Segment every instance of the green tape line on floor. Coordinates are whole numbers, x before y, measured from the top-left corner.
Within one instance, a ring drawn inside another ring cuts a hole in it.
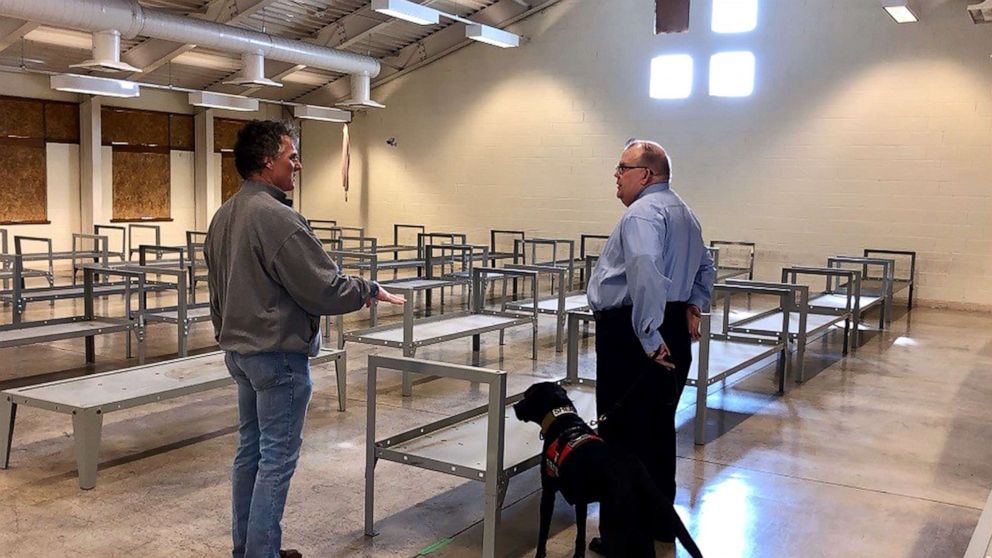
[[[418,556],[425,556],[433,552],[442,548],[452,542],[453,539],[447,538],[437,541],[430,545],[419,551]]]

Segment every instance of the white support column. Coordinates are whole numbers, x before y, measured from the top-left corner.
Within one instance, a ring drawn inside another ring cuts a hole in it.
[[[80,233],[92,233],[94,224],[108,223],[110,215],[104,215],[104,193],[101,143],[101,111],[102,105],[100,97],[90,97],[80,104],[80,203],[81,207],[80,222]]]
[[[195,152],[194,157],[195,179],[194,189],[195,217],[195,225],[197,230],[206,231],[213,214],[221,204],[221,185],[220,178],[215,171],[213,154],[214,138],[214,109],[207,109],[197,112],[194,118],[195,132]]]

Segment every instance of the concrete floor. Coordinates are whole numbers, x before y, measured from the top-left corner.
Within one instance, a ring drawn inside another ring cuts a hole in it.
[[[992,485],[992,446],[987,435],[992,413],[992,316],[921,308],[897,316],[888,332],[872,332],[857,353],[841,360],[838,337],[814,343],[807,353],[808,382],[776,397],[771,366],[738,376],[709,398],[708,445],[692,445],[693,389],[687,389],[680,414],[678,509],[707,556],[961,557]],[[236,391],[230,387],[107,415],[105,419],[97,489],[78,490],[69,416],[22,407],[18,412],[10,469],[0,473],[0,555],[79,556],[222,556],[229,554],[229,466],[236,443]],[[315,391],[306,426],[304,446],[284,518],[285,544],[311,557],[478,556],[481,548],[482,484],[383,461],[377,468],[376,539],[363,537],[366,346],[349,344],[348,412],[336,412],[333,365],[314,368]],[[84,367],[82,339],[0,351],[0,389],[125,366],[122,334],[97,339],[97,365]],[[380,436],[386,436],[485,402],[486,393],[454,380],[418,383],[413,399],[399,396],[399,374],[383,372],[378,385]],[[509,393],[519,392],[532,382],[564,375],[564,357],[553,352],[553,319],[543,317],[539,361],[529,360],[529,330],[509,333],[506,346],[498,347],[495,333],[483,337],[482,365],[509,371]],[[532,556],[535,543],[539,481],[534,470],[511,480],[499,536],[500,556]],[[549,555],[570,556],[574,534],[570,510],[559,500]],[[470,364],[468,339],[422,349],[417,357]],[[148,352],[151,358],[167,358],[176,351],[173,327],[152,325]],[[72,302],[60,302],[53,308],[37,303],[28,309],[32,318],[71,312]],[[193,349],[208,350],[213,340],[209,324],[194,325]],[[593,372],[591,338],[582,342],[584,375]],[[659,544],[659,556],[683,556],[683,549]],[[597,509],[590,513],[590,533],[596,533]]]

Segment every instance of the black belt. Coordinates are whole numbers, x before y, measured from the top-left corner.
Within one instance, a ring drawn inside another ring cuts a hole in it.
[[[596,311],[593,311],[594,318],[599,321],[609,321],[621,319],[630,319],[632,312],[632,306],[622,306],[620,307]],[[666,314],[671,311],[679,310],[683,310],[688,307],[688,302],[684,301],[666,301]]]

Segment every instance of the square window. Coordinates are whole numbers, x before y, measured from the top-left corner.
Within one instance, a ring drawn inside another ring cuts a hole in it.
[[[743,97],[751,95],[754,89],[755,73],[755,58],[752,52],[745,51],[725,52],[715,54],[710,58],[709,73],[709,92],[711,96],[726,97]]]
[[[757,0],[713,0],[711,30],[717,33],[739,33],[752,31],[756,27],[757,19]]]
[[[691,94],[693,78],[693,58],[688,55],[680,54],[678,55],[664,55],[656,57],[651,61],[650,82],[650,97],[658,99],[685,99]]]

